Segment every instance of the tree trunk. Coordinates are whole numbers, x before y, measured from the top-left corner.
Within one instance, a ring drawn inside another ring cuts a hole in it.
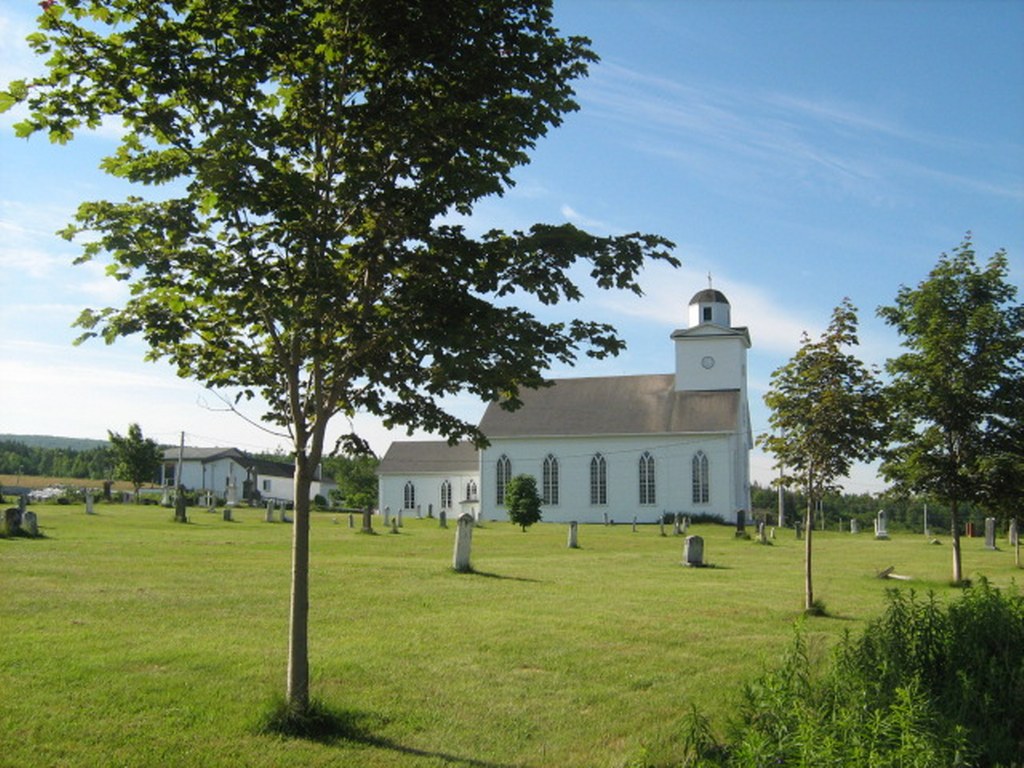
[[[951,526],[952,546],[953,568],[953,583],[959,585],[962,581],[961,543],[960,539],[958,505],[958,501],[955,497],[951,499]]]
[[[295,459],[292,569],[287,680],[287,703],[294,713],[305,713],[309,707],[309,670],[308,647],[310,499],[311,476],[307,457],[300,451]]]
[[[805,610],[810,611],[814,603],[812,578],[812,542],[814,518],[813,503],[814,505],[812,494],[808,493],[805,527]]]

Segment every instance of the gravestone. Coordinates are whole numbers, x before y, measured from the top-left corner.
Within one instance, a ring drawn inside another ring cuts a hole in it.
[[[608,513],[604,511],[603,516],[603,523],[606,527],[609,523],[609,520]]]
[[[362,512],[362,533],[373,534],[372,519],[372,509],[368,507]]]
[[[877,514],[875,522],[875,539],[884,540],[889,538],[887,527],[887,514],[884,509],[880,509]]]
[[[384,512],[384,525],[386,526],[390,525],[390,507],[385,505]]]
[[[354,517],[353,513],[349,513],[348,516],[348,527],[353,530],[355,526]]]
[[[678,536],[682,534],[682,518],[681,514],[677,513],[674,517],[673,528],[673,536]]]
[[[393,519],[392,524],[390,529],[390,533],[394,534],[398,534],[399,532],[397,522],[398,521]]]
[[[236,481],[234,477],[230,477],[228,483],[226,504],[229,506],[234,506],[238,504],[238,493]]]
[[[985,548],[989,550],[996,550],[995,535],[995,518],[991,517],[987,517],[985,520]]]
[[[32,511],[26,510],[22,515],[22,530],[28,535],[32,537],[38,537],[39,535],[38,522],[36,514]]]
[[[7,536],[15,536],[19,534],[21,530],[21,525],[23,514],[21,510],[17,508],[12,507],[6,509],[4,515],[4,530]]]
[[[681,531],[684,536],[688,531],[691,521],[689,516],[685,516],[682,518],[682,522]]]
[[[769,538],[774,541],[776,533],[776,529],[773,525],[770,529],[770,531]]]
[[[86,514],[89,515],[94,514],[94,503],[93,494],[91,490],[87,490],[85,495],[86,509]]]
[[[660,536],[666,536],[664,522],[664,517],[662,514],[658,519]]]
[[[421,505],[417,505],[416,508],[416,517],[417,519],[421,519],[422,515],[421,514]]]
[[[19,495],[18,510],[20,514],[26,512],[28,499],[27,494],[23,493]]]
[[[571,549],[579,548],[578,541],[578,525],[577,521],[572,521],[569,523],[567,547]]]
[[[1019,542],[1019,535],[1017,518],[1012,518],[1009,523],[1008,539],[1010,546],[1017,546]]]
[[[765,523],[762,521],[758,521],[757,527],[757,531],[758,539],[761,544],[767,543],[766,530]]]
[[[281,521],[284,523],[292,523],[293,519],[289,515],[286,507],[282,506],[281,515]]]
[[[265,513],[265,522],[271,523],[274,522],[274,503],[268,500]]]
[[[472,533],[474,525],[474,517],[467,513],[459,516],[457,525],[453,557],[453,569],[457,572],[471,572],[470,558]]]
[[[447,528],[447,514],[445,510],[441,509],[439,513],[439,528]]]
[[[704,565],[703,558],[704,543],[702,537],[698,535],[686,536],[684,547],[683,558],[683,565],[690,567],[700,567]]]
[[[850,523],[850,530],[851,534],[859,534],[860,530],[860,525],[859,520],[855,519],[856,518],[851,518]]]
[[[231,507],[226,507],[223,511],[223,521],[230,522],[233,520]]]
[[[403,527],[403,509],[399,508],[397,515],[397,524],[399,528]]]
[[[427,514],[428,519],[433,519],[433,507],[431,502],[429,505],[428,503],[428,516]]]
[[[632,531],[633,533],[637,532],[637,516],[634,515],[634,516],[632,520]]]
[[[184,523],[188,522],[187,517],[185,491],[184,486],[179,485],[176,490],[174,510],[175,508],[174,521]]]
[[[736,535],[741,536],[745,533],[745,510],[739,509],[741,510],[737,510],[736,517]]]
[[[161,497],[161,505],[165,507],[169,507],[173,506],[170,496],[170,490],[168,487],[164,487]]]

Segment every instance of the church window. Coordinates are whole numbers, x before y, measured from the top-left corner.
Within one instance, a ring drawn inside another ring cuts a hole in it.
[[[590,465],[590,503],[593,505],[603,505],[607,503],[607,470],[605,458],[600,454],[596,454],[592,459]]]
[[[447,509],[452,507],[452,489],[451,482],[447,480],[442,482],[440,490],[440,504],[442,509]]]
[[[639,503],[643,505],[652,504],[656,504],[655,483],[655,465],[653,456],[648,452],[645,451],[639,461]]]
[[[702,310],[703,315],[702,318],[703,322],[712,322],[712,307],[703,307]]]
[[[692,462],[692,502],[696,504],[707,504],[709,501],[709,464],[707,456],[700,450],[694,456]]]
[[[496,502],[499,506],[504,504],[506,487],[511,477],[511,466],[509,458],[504,454],[497,460],[496,471]]]
[[[412,481],[407,481],[404,487],[403,500],[403,508],[407,509],[411,509],[415,508],[415,487]]]
[[[478,491],[476,482],[473,480],[469,480],[466,486],[466,501],[477,501],[478,497]]]
[[[557,458],[549,454],[544,460],[543,464],[542,483],[542,504],[558,505],[559,501],[559,464]]]

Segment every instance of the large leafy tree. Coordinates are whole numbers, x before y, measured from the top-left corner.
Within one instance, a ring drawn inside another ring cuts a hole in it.
[[[889,391],[896,419],[893,440],[881,468],[884,475],[908,491],[937,496],[950,504],[954,583],[962,581],[959,505],[968,501],[988,502],[1014,494],[1021,485],[1016,473],[1022,465],[1022,374],[1024,370],[1024,308],[1016,300],[1016,288],[1007,281],[1009,264],[1005,251],[996,252],[984,266],[978,264],[969,234],[951,255],[943,254],[926,279],[914,288],[901,286],[893,305],[881,307],[877,313],[901,335],[904,352],[885,363],[892,380]]]
[[[145,483],[153,481],[163,461],[163,452],[156,441],[144,437],[140,426],[136,423],[131,423],[125,436],[108,430],[110,448],[114,461],[114,472],[117,477],[132,483],[136,502],[138,502],[140,488]]]
[[[649,257],[674,262],[662,237],[642,235],[598,237],[569,226],[535,225],[525,231],[492,231],[473,239],[458,222],[482,197],[503,192],[537,140],[576,108],[571,85],[596,58],[585,38],[561,36],[553,26],[549,0],[47,0],[31,45],[48,58],[46,75],[32,82],[11,82],[0,104],[27,103],[29,117],[15,128],[24,135],[42,131],[59,143],[113,115],[125,125],[119,147],[102,163],[106,172],[152,189],[148,197],[83,203],[65,236],[88,235],[81,260],[108,259],[110,275],[131,285],[131,296],[123,306],[83,312],[78,324],[107,341],[141,332],[153,358],[168,358],[180,375],[266,402],[264,420],[288,431],[295,457],[295,511],[287,702],[297,714],[308,710],[308,491],[313,469],[323,454],[326,424],[335,414],[374,413],[387,424],[423,429],[454,438],[484,439],[475,426],[445,411],[444,397],[463,390],[516,408],[520,388],[540,386],[548,365],[615,353],[624,345],[612,326],[594,321],[544,322],[524,307],[582,298],[581,281],[638,292],[637,273]],[[357,434],[344,438],[346,449],[366,448]]]
[[[848,475],[854,461],[872,459],[879,450],[886,423],[882,389],[875,373],[849,351],[858,344],[856,307],[846,298],[834,309],[829,326],[816,342],[804,333],[799,349],[792,359],[773,373],[770,388],[763,400],[771,410],[769,422],[775,432],[761,436],[760,443],[775,457],[786,473],[780,481],[786,484],[798,484],[804,491],[806,500],[805,527],[805,610],[815,611],[812,572],[814,510],[825,494],[842,490],[839,481]]]

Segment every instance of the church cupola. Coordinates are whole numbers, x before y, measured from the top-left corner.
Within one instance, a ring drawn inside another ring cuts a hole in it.
[[[731,324],[730,304],[724,294],[717,290],[711,288],[707,288],[695,294],[689,303],[689,328],[704,324],[712,324],[728,328]]]

